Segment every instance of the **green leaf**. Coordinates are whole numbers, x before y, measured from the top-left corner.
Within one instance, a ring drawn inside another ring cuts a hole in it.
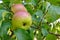
[[[11,12],[7,12],[4,18],[6,20],[11,20],[12,18],[12,16]]]
[[[0,40],[3,40],[1,38],[0,36]]]
[[[28,33],[28,32],[22,29],[18,29],[14,31],[14,33],[16,36],[17,40],[32,40],[32,39]]]
[[[33,14],[34,12],[32,6],[33,5],[26,4],[28,5],[25,5],[26,8],[30,14]]]
[[[42,29],[43,28],[47,30],[51,29],[50,28],[50,27],[47,23],[43,23],[42,25]]]
[[[11,1],[9,0],[1,0],[6,3]]]
[[[16,40],[7,35],[4,35],[4,37],[2,37],[2,40]]]
[[[29,33],[32,39],[34,38],[34,29],[32,28],[31,27],[29,31],[31,31]]]
[[[46,36],[46,40],[56,40],[57,38],[55,35],[49,34]]]
[[[11,23],[6,21],[2,21],[2,24],[0,28],[0,36],[2,40],[15,40],[10,37],[7,33],[9,28],[10,28],[11,24]]]
[[[2,17],[2,14],[3,10],[0,10],[0,22],[3,18]]]
[[[37,40],[42,40],[42,38],[41,31],[39,30],[37,35],[36,36]]]
[[[42,28],[42,32],[43,36],[46,36],[48,33],[46,29]]]
[[[36,14],[35,12],[36,16],[43,17],[43,12],[41,10],[37,10]]]
[[[5,17],[7,13],[10,13],[7,11],[2,9],[1,11],[0,9],[0,20],[5,20],[5,18],[3,17]]]
[[[1,40],[1,37],[0,39]]]
[[[50,3],[49,2],[45,2],[45,0],[42,4],[42,8],[43,12],[47,12],[49,7],[50,7]]]
[[[31,0],[27,0],[29,1],[25,0],[26,4],[27,3],[31,2]]]
[[[7,9],[5,10],[10,10],[9,7],[10,0],[1,0],[3,1],[3,6]]]
[[[0,36],[3,36],[7,34],[7,32],[11,25],[11,23],[6,21],[3,21],[1,26],[0,29],[0,33],[1,31]]]
[[[29,1],[25,0],[26,3],[29,3],[35,6],[38,4],[38,0],[27,0]]]
[[[60,6],[60,0],[45,0],[48,1],[53,5]]]
[[[0,4],[0,9],[5,9],[3,5],[3,3]]]
[[[51,5],[49,9],[48,10],[48,11],[45,16],[45,17],[49,23],[54,21],[58,19],[59,17],[60,19],[60,7],[52,5]]]
[[[33,24],[38,25],[41,20],[41,19],[43,16],[43,12],[41,10],[37,10],[32,16]]]
[[[37,5],[39,0],[31,0],[31,3],[36,6]]]
[[[22,0],[10,0],[10,2],[9,6],[13,6],[11,5],[16,4],[22,3]]]

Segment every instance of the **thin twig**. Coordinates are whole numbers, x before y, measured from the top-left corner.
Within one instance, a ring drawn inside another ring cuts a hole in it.
[[[56,34],[52,32],[49,32],[49,34],[52,34],[56,36],[60,36],[60,34]]]

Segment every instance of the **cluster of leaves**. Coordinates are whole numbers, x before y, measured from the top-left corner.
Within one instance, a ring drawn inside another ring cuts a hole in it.
[[[0,3],[0,40],[34,40],[36,38],[38,40],[45,40],[43,39],[48,40],[55,40],[59,39],[60,33],[60,29],[59,31],[60,26],[59,22],[58,24],[54,24],[53,27],[52,27],[50,23],[54,22],[55,21],[60,18],[60,7],[59,3],[60,1],[58,1],[56,0],[56,3],[55,1],[55,0],[54,0],[54,3],[52,0],[45,0],[47,1],[41,0],[27,0],[29,1],[25,0],[2,0],[3,2],[4,3]],[[20,3],[24,5],[28,11],[32,16],[32,20],[33,22],[30,29],[28,30],[18,29],[14,31],[13,32],[9,30],[12,26],[11,22],[13,14],[11,11],[11,8],[12,4],[17,4]],[[11,36],[10,34],[11,32]],[[49,1],[49,2],[48,3],[48,1]],[[14,35],[16,36],[13,36]]]

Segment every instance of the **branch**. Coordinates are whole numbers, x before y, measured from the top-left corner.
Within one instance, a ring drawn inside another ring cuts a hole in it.
[[[52,32],[49,32],[49,34],[52,34],[56,36],[60,36],[60,34],[56,34]]]
[[[50,34],[52,34],[56,36],[60,36],[60,34],[56,34],[52,32],[47,32]],[[38,27],[31,26],[31,28],[34,28],[40,30]]]

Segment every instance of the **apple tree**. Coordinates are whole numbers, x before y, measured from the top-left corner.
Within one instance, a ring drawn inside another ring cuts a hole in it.
[[[0,40],[60,40],[60,18],[59,20],[60,16],[60,0],[1,0],[0,7]]]

